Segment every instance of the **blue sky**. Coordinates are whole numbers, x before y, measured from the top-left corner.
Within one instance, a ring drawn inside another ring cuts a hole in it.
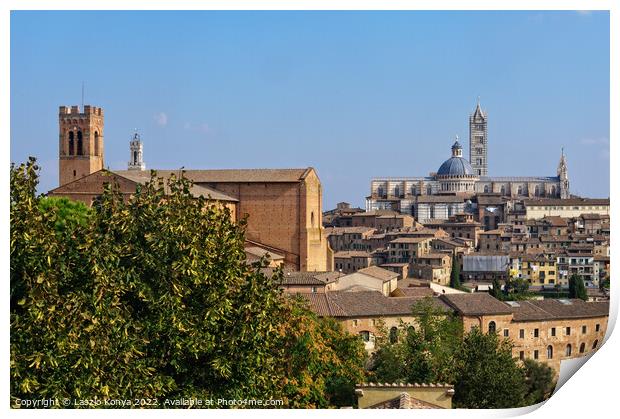
[[[478,95],[489,116],[489,175],[555,175],[561,147],[566,150],[572,193],[595,197],[609,197],[609,14],[605,12],[266,12],[55,12],[11,12],[11,161],[19,162],[34,154],[43,166],[40,190],[44,192],[58,185],[58,106],[80,104],[82,80],[86,84],[85,103],[105,108],[105,164],[113,169],[125,169],[129,158],[129,140],[135,128],[143,135],[147,168],[229,168],[316,167],[324,189],[324,210],[342,200],[363,207],[372,176],[420,176],[436,170],[450,154],[450,146],[458,133],[468,153],[468,114],[474,110]]]

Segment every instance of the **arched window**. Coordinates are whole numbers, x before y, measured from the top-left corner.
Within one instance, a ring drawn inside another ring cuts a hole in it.
[[[490,321],[488,325],[488,332],[491,333],[495,333],[496,331],[496,323],[494,321]]]
[[[396,343],[398,339],[398,331],[397,327],[391,327],[389,337],[390,343]]]
[[[407,329],[408,334],[412,334],[416,331],[415,330],[414,326],[408,326]]]
[[[596,340],[593,342],[592,349],[596,349],[596,348],[598,344],[598,340]]]
[[[484,187],[484,193],[489,193],[489,187],[490,186],[486,185]]]
[[[79,131],[77,133],[77,155],[83,155],[83,142],[82,133],[83,132]]]
[[[581,343],[579,350],[579,353],[584,353],[585,351],[585,343]]]
[[[400,195],[400,190],[399,186],[396,186],[394,189],[394,196],[399,197]]]
[[[501,189],[500,191],[501,195],[505,195],[506,191],[505,190],[505,186],[503,185],[502,184]]]
[[[571,356],[572,352],[572,348],[571,344],[567,344],[565,353],[567,357],[568,356]]]
[[[383,187],[381,186],[379,186],[377,190],[377,194],[381,197],[383,196]]]
[[[411,190],[412,195],[415,195],[413,196],[417,195],[417,191],[415,186],[413,186]]]
[[[523,190],[522,186],[518,186],[518,192],[517,190],[518,195],[523,195]]]
[[[312,210],[311,215],[311,226],[314,227],[314,213]]]
[[[68,151],[69,155],[74,155],[74,135],[73,131],[70,131],[69,134]]]
[[[429,186],[427,186],[427,195],[432,195],[432,188],[429,184]]]
[[[540,194],[539,186],[537,185],[536,184],[534,194],[535,196],[539,196]]]
[[[553,357],[553,348],[550,344],[547,348],[547,357],[548,359],[552,359]]]
[[[98,156],[99,154],[99,135],[97,131],[95,131],[94,136],[94,155]]]
[[[554,198],[556,195],[556,188],[557,187],[553,186],[551,188],[551,194]]]

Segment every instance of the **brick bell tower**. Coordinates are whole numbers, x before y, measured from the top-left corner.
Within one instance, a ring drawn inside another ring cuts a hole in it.
[[[104,148],[103,137],[104,116],[103,109],[92,106],[86,105],[81,113],[79,106],[60,106],[59,111],[59,186],[63,185],[103,169],[103,152]]]

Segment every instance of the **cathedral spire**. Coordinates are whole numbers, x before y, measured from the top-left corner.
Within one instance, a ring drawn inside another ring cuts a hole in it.
[[[557,175],[559,179],[560,187],[560,199],[566,199],[570,197],[569,184],[567,165],[566,158],[564,153],[564,149],[562,146],[561,152],[561,156],[557,171]]]

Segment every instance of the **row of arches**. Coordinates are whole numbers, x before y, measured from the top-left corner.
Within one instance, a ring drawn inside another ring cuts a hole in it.
[[[75,133],[73,131],[69,131],[68,138],[68,155],[72,156],[75,155],[80,156],[84,155],[83,138],[82,130]],[[99,155],[99,135],[97,131],[94,132],[93,147],[93,154],[97,156]]]
[[[534,186],[534,196],[538,197],[547,195],[543,188],[538,185]],[[527,195],[527,189],[526,191],[521,184],[517,188],[517,196],[523,196]],[[549,192],[549,196],[553,197],[556,196],[557,190],[555,185],[552,185]],[[484,193],[488,193],[492,192],[488,184],[483,186]],[[503,184],[500,188],[500,195],[506,195],[506,188]]]
[[[415,196],[419,195],[423,192],[424,188],[420,188],[413,185],[410,190],[411,195]],[[404,190],[402,190],[400,186],[395,186],[393,193],[393,196],[400,197],[404,195]],[[382,186],[377,187],[377,195],[381,197],[387,196],[387,190]],[[426,188],[426,195],[432,195],[433,191],[431,186],[429,184]]]

